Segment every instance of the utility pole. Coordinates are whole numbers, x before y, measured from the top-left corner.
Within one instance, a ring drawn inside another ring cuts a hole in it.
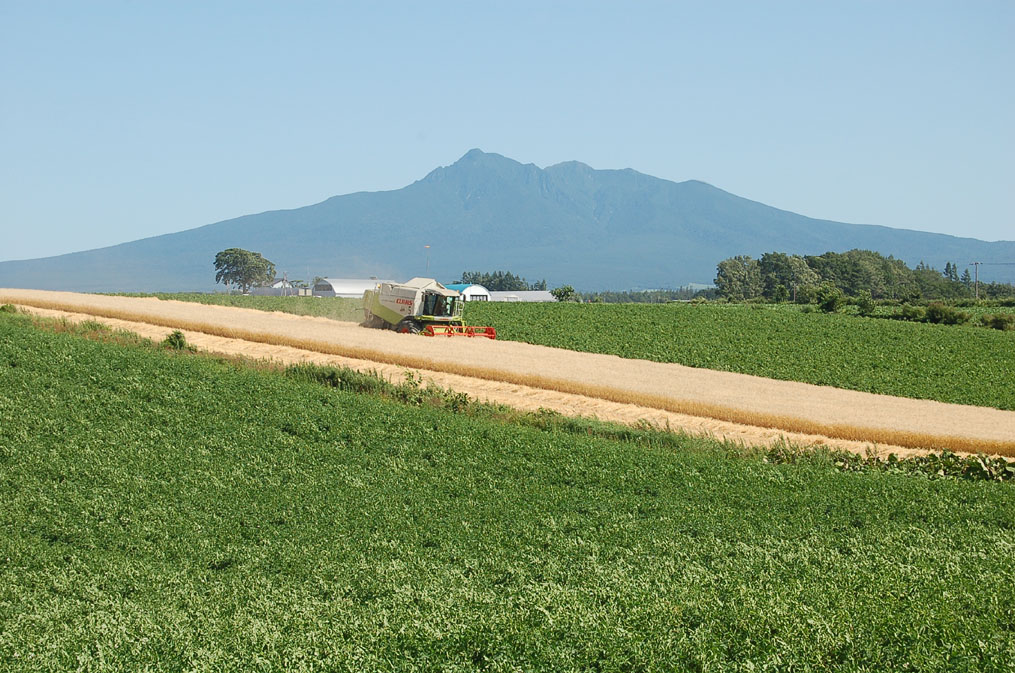
[[[978,301],[978,266],[983,262],[971,262],[972,265],[974,265],[974,299]]]

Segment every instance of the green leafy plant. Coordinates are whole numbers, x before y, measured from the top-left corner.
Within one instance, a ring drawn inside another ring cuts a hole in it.
[[[187,342],[185,335],[180,330],[174,330],[163,340],[162,345],[173,350],[186,350],[191,349]]]
[[[924,322],[926,318],[926,312],[923,307],[906,304],[901,308],[901,317],[905,320],[915,322]]]
[[[1005,331],[1011,331],[1015,330],[1015,314],[988,314],[981,317],[982,325],[998,330]]]
[[[558,302],[575,302],[580,301],[580,296],[571,285],[565,285],[549,291],[556,298]]]
[[[834,313],[839,311],[846,301],[845,297],[839,289],[829,283],[824,283],[818,290],[816,294],[816,299],[818,307],[824,312],[829,313]]]
[[[926,307],[925,320],[930,323],[951,325],[964,324],[969,322],[971,318],[970,314],[959,310],[951,306],[938,302],[932,302]]]
[[[785,443],[778,443],[765,453],[765,461],[776,464],[797,463],[817,456],[821,459],[827,459],[837,468],[846,472],[853,472],[873,470],[917,474],[933,478],[949,477],[977,481],[1015,481],[1015,460],[997,456],[976,455],[962,456],[949,451],[900,458],[894,454],[883,457],[871,451],[865,455],[839,450],[801,448]]]
[[[869,316],[873,314],[877,306],[877,304],[869,290],[861,290],[858,294],[855,303],[858,309],[859,314],[863,316]]]

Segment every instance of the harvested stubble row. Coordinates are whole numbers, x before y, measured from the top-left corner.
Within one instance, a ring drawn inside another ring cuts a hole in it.
[[[0,289],[0,302],[87,313],[92,315],[131,320],[405,366],[525,385],[745,424],[852,440],[919,448],[937,448],[1015,455],[1015,412],[885,396],[676,365],[562,350],[521,343],[414,338],[330,320],[234,308],[153,299]]]

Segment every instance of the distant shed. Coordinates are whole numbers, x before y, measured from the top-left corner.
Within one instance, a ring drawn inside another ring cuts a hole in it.
[[[449,284],[445,285],[446,288],[454,290],[460,293],[466,301],[491,301],[491,294],[489,290],[483,286],[478,284],[457,283],[455,284]]]
[[[310,296],[310,289],[295,287],[291,282],[284,278],[275,278],[268,286],[254,287],[250,289],[250,294],[257,296]]]
[[[374,278],[363,279],[324,278],[313,286],[313,296],[326,297],[362,298],[365,291],[374,289],[379,284],[393,281]]]
[[[548,291],[540,290],[538,291],[490,291],[490,301],[499,302],[554,302],[558,300]]]

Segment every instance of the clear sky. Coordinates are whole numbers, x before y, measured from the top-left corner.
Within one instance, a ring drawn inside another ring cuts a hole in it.
[[[997,239],[1015,239],[1015,1],[701,2],[316,2],[64,2],[0,0],[0,260],[32,258],[88,249],[191,228],[249,213],[308,205],[338,194],[401,188],[476,147],[540,166],[576,159],[597,168],[628,168],[675,181],[698,179],[745,197],[813,217]]]

